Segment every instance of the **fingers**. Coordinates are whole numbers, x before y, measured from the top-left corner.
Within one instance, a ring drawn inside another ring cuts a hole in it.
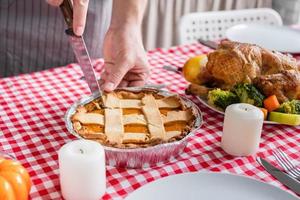
[[[128,58],[126,59],[119,59],[115,64],[111,62],[105,62],[105,72],[102,77],[104,81],[104,84],[102,84],[102,89],[107,92],[111,92],[112,91],[117,87],[132,87],[143,86],[146,82],[147,79],[149,75],[149,69],[148,62],[138,62],[136,66]]]
[[[128,87],[129,83],[127,80],[122,80],[120,84],[117,86],[122,88],[123,87]]]
[[[146,80],[147,76],[148,73],[144,72],[146,71],[139,71],[141,70],[136,71],[133,69],[124,76],[123,80],[126,80],[130,82],[135,81],[142,80]]]
[[[46,0],[47,3],[53,6],[58,6],[62,4],[63,0]]]
[[[80,36],[83,34],[86,22],[86,18],[87,14],[89,0],[73,0],[73,25],[74,33],[79,36]]]
[[[143,72],[138,72],[140,73],[129,73],[123,78],[128,81],[128,85],[126,86],[131,87],[135,87],[144,86],[146,82],[147,77],[147,73]]]
[[[131,81],[128,85],[130,87],[140,87],[145,85],[145,81],[143,80],[139,80],[135,81]]]
[[[73,25],[74,33],[79,36],[80,36],[83,34],[86,22],[86,18],[88,9],[89,0],[73,0]],[[47,2],[48,3],[53,6],[59,6],[62,4],[63,0],[46,0]]]
[[[109,92],[113,91],[121,82],[126,73],[128,72],[132,65],[132,63],[127,61],[128,60],[122,60],[118,62],[117,61],[115,65],[108,63],[105,64],[106,75],[107,76],[103,77],[105,81],[103,85],[103,87],[104,91]]]

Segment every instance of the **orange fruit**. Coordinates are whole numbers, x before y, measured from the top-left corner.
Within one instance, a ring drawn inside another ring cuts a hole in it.
[[[205,67],[208,60],[207,55],[203,54],[203,55],[196,56],[191,58],[187,60],[183,67],[183,70],[182,70],[184,78],[189,82],[192,83],[196,84],[200,84],[200,83],[198,78],[201,73],[202,68]]]

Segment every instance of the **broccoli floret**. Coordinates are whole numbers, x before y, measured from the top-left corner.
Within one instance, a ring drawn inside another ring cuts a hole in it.
[[[246,103],[257,106],[258,107],[262,107],[263,105],[264,95],[259,92],[256,87],[251,84],[245,83],[241,83],[236,85],[235,85],[232,91],[238,96],[241,103]]]
[[[291,114],[300,114],[300,101],[298,100],[290,100],[292,101],[288,101],[281,104],[277,111],[279,112]]]
[[[226,107],[232,104],[237,103],[239,102],[239,98],[233,93],[230,91],[228,91],[222,90],[218,88],[219,89],[214,89],[210,91],[209,90],[208,97],[208,103],[213,106],[220,108],[224,110],[226,109]]]

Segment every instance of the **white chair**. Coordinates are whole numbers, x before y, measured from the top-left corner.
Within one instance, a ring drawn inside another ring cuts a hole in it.
[[[267,8],[260,8],[258,9],[254,9],[234,10],[226,11],[204,12],[192,13],[185,15],[180,19],[179,26],[179,40],[180,44],[184,44],[196,42],[200,38],[208,40],[216,40],[224,38],[226,30],[231,27],[238,24],[247,24],[254,23],[259,24],[278,25],[282,25],[282,20],[279,14],[275,10]]]

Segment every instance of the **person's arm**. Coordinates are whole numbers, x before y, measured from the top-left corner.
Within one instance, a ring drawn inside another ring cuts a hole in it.
[[[147,2],[146,0],[114,0],[113,3],[112,16],[110,26],[104,39],[103,52],[105,64],[105,71],[102,75],[101,82],[102,87],[105,91],[109,92],[113,90],[117,87],[143,86],[144,85],[149,74],[149,66],[146,53],[142,42],[141,27],[143,16]],[[74,12],[73,17],[73,28],[76,35],[82,35],[84,30],[89,0],[73,0],[73,8]],[[48,3],[55,6],[59,6],[63,0],[47,0]]]
[[[108,31],[105,37],[103,50],[105,63],[105,72],[102,76],[104,90],[109,92],[113,90],[118,86],[124,87],[131,86],[140,86],[144,85],[149,73],[149,66],[146,54],[143,46],[141,32],[141,28],[143,16],[147,2],[146,0],[114,0],[113,5],[111,23]]]
[[[113,28],[117,28],[119,27],[127,24],[137,26],[141,26],[143,17],[147,2],[147,0],[125,0],[127,1],[121,0],[113,0],[113,4],[112,13],[111,23],[110,27]]]

